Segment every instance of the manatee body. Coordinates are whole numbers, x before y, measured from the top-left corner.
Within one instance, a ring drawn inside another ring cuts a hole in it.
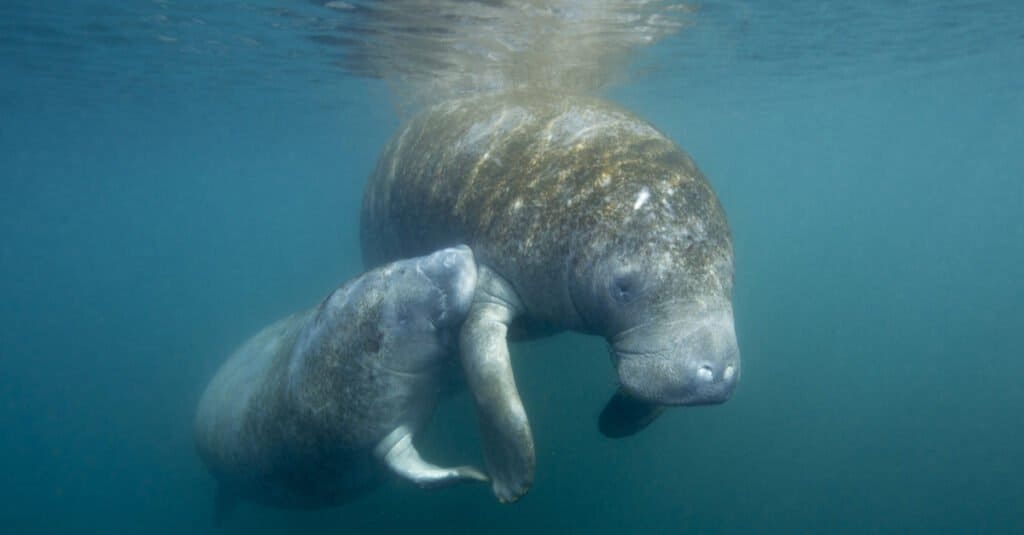
[[[498,499],[513,501],[528,490],[534,467],[533,437],[512,375],[506,340],[509,330],[529,336],[567,329],[604,336],[610,344],[620,387],[601,415],[600,428],[609,437],[636,432],[654,419],[663,406],[721,403],[729,398],[739,377],[740,364],[732,314],[733,263],[731,239],[725,215],[710,186],[688,155],[652,126],[614,104],[588,97],[517,94],[469,98],[436,105],[410,120],[383,152],[365,190],[360,231],[365,261],[373,265],[454,243],[467,243],[473,250],[479,266],[479,281],[472,308],[460,334],[460,355],[477,407],[488,468]]]
[[[425,487],[469,479],[486,480],[480,472],[470,467],[440,468],[421,460],[411,440],[433,412],[444,376],[454,369],[445,362],[454,359],[455,330],[467,314],[478,275],[471,250],[463,246],[377,268],[335,290],[319,306],[276,322],[244,343],[219,370],[201,398],[195,424],[196,441],[201,458],[218,481],[218,512],[237,497],[280,507],[311,508],[338,505],[377,486],[389,472]]]

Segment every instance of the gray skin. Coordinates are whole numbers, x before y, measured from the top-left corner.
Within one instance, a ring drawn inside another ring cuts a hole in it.
[[[715,404],[728,400],[739,378],[740,362],[732,314],[733,262],[731,239],[725,215],[708,183],[688,155],[654,127],[621,108],[596,98],[551,95],[509,94],[456,100],[432,107],[411,120],[384,150],[365,190],[361,224],[363,255],[369,266],[452,243],[466,243],[475,251],[480,273],[472,308],[460,334],[460,356],[477,407],[486,462],[495,495],[503,502],[514,501],[530,488],[535,462],[532,435],[510,366],[506,336],[536,336],[568,329],[602,336],[609,342],[620,387],[601,415],[600,428],[609,437],[636,433],[656,417],[663,406]]]
[[[371,271],[333,291],[318,307],[283,319],[258,333],[233,354],[211,381],[200,402],[194,428],[199,454],[219,483],[218,510],[237,497],[279,507],[312,508],[339,505],[377,486],[391,473],[425,488],[468,480],[487,480],[480,471],[470,467],[442,468],[423,461],[412,444],[413,435],[428,421],[447,376],[453,371],[455,331],[468,313],[478,274],[471,251],[463,245],[418,258],[399,261]]]

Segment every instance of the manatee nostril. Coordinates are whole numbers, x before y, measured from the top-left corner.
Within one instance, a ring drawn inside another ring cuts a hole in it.
[[[697,370],[697,375],[700,380],[709,382],[713,380],[713,371],[711,367],[707,365],[703,365]]]
[[[725,381],[731,380],[735,374],[735,369],[733,365],[728,365],[725,369],[723,373],[723,377]]]

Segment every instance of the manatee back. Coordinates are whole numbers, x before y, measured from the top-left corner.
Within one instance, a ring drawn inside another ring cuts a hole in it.
[[[595,227],[610,229],[628,219],[643,184],[649,181],[670,184],[705,180],[687,155],[654,127],[618,106],[596,98],[525,94],[466,99],[438,105],[411,120],[383,152],[366,187],[362,209],[361,236],[364,259],[370,265],[420,253],[456,242],[467,242],[481,264],[487,265],[512,282],[534,318],[574,329],[575,314],[567,292],[567,257],[575,241],[592,234]]]
[[[205,390],[200,401],[195,422],[195,436],[200,455],[212,468],[223,470],[234,464],[259,464],[258,458],[267,454],[265,437],[258,436],[265,427],[258,423],[271,405],[280,402],[272,396],[279,383],[274,372],[282,367],[289,358],[296,339],[311,316],[310,311],[287,317],[262,330],[237,349],[221,367]]]

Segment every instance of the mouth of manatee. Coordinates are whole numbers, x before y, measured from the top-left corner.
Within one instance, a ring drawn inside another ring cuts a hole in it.
[[[619,380],[619,387],[600,414],[598,425],[602,434],[614,438],[629,436],[647,427],[668,407],[715,405],[729,400],[740,378],[740,361],[731,310],[723,309],[684,321],[672,321],[638,326],[609,339],[609,352]]]

